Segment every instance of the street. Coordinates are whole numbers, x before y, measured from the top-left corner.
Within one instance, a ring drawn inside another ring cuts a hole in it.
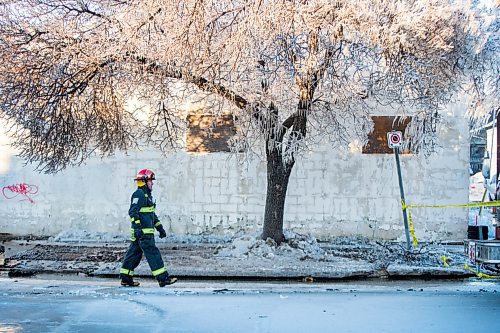
[[[467,332],[471,331],[500,332],[498,317],[500,306],[500,282],[473,279],[450,281],[395,281],[373,280],[350,282],[320,283],[202,281],[181,281],[171,287],[159,288],[154,280],[140,279],[142,285],[138,288],[119,287],[116,279],[92,278],[81,276],[47,275],[30,278],[0,278],[0,332],[168,332],[404,332]]]

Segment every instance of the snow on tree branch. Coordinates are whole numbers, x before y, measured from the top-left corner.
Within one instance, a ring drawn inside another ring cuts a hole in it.
[[[477,117],[494,108],[498,100],[498,8],[478,10],[471,1],[419,0],[300,1],[196,0],[152,0],[138,1],[102,0],[10,0],[0,3],[0,49],[1,57],[0,100],[1,116],[15,123],[14,138],[24,157],[50,173],[79,162],[97,151],[105,155],[140,142],[151,127],[164,136],[160,145],[175,146],[182,131],[185,115],[177,106],[166,103],[182,95],[203,100],[215,114],[234,113],[240,120],[240,136],[246,138],[246,145],[256,143],[249,136],[270,141],[291,166],[306,140],[318,138],[306,128],[315,128],[343,142],[353,139],[345,135],[347,125],[354,123],[356,135],[363,141],[371,127],[368,114],[374,105],[393,105],[427,115],[416,119],[427,119],[450,101],[459,90],[472,97],[472,116]],[[138,117],[142,113],[130,109],[130,97],[138,96],[150,105],[150,118],[146,121]],[[420,137],[431,134],[433,126],[414,126],[424,131]]]

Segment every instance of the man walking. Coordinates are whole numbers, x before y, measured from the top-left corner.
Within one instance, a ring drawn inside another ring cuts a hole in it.
[[[139,264],[144,253],[153,275],[157,280],[160,287],[175,283],[177,279],[169,275],[164,265],[160,252],[155,244],[154,235],[154,227],[159,233],[159,237],[162,238],[166,237],[166,233],[155,212],[156,205],[151,194],[155,175],[153,171],[148,169],[144,169],[139,171],[135,179],[138,187],[132,195],[130,208],[128,212],[130,217],[132,226],[130,231],[131,243],[125,255],[120,271],[121,285],[134,287],[139,286],[140,283],[133,280],[134,270]]]

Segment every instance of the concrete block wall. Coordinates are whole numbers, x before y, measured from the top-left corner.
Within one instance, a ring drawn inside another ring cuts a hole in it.
[[[131,152],[104,159],[95,158],[80,167],[70,168],[55,175],[47,175],[34,172],[32,166],[23,166],[23,161],[6,148],[4,138],[0,171],[0,186],[4,188],[16,184],[36,185],[39,191],[32,196],[33,204],[22,195],[9,199],[2,195],[0,199],[0,231],[20,235],[33,234],[50,236],[69,229],[79,229],[120,234],[127,233],[129,228],[127,213],[131,193],[135,188],[133,178],[138,169],[149,168],[154,170],[158,177],[153,194],[157,201],[157,213],[168,231],[178,234],[233,234],[239,231],[256,232],[262,230],[266,188],[266,163],[257,159],[240,165],[229,153],[191,154],[180,152],[166,157],[155,151]],[[359,235],[377,239],[404,239],[404,233],[395,160],[393,155],[379,154],[361,154],[361,146],[353,144],[349,150],[334,150],[325,144],[299,158],[291,175],[286,202],[284,227],[298,232],[309,233],[323,240],[342,235],[348,236]],[[418,204],[441,204],[464,203],[468,202],[468,128],[461,109],[454,108],[440,129],[438,153],[430,154],[402,155],[401,159],[407,203]],[[466,209],[426,209],[414,208],[412,212],[417,237],[422,240],[459,240],[464,238],[468,222]]]

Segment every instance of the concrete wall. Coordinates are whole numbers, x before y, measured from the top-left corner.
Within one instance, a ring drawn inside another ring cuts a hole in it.
[[[266,169],[264,161],[254,161],[240,166],[228,153],[193,155],[182,152],[166,157],[151,151],[117,155],[111,158],[89,160],[84,166],[68,169],[55,175],[40,174],[32,171],[33,166],[27,166],[5,146],[7,140],[3,137],[0,165],[0,185],[5,195],[0,195],[0,232],[19,234],[53,235],[72,228],[120,234],[130,229],[127,214],[131,192],[136,188],[132,180],[137,170],[147,167],[155,171],[158,179],[153,192],[158,204],[158,214],[168,231],[179,234],[198,234],[203,233],[232,234],[240,230],[257,231],[262,228],[266,186]],[[325,145],[298,160],[292,173],[286,202],[285,227],[301,233],[309,233],[323,239],[341,235],[359,235],[382,239],[404,239],[404,233],[395,160],[393,155],[362,155],[360,145],[352,144],[350,150],[334,150]],[[469,144],[467,123],[463,116],[463,108],[455,107],[448,110],[439,135],[440,152],[427,157],[423,155],[402,155],[401,159],[407,202],[419,204],[447,204],[468,202],[468,182]],[[413,209],[412,213],[417,237],[421,240],[459,240],[465,237],[467,225],[467,209]],[[11,199],[15,184],[37,185],[38,192],[31,196],[33,204],[21,194]]]

